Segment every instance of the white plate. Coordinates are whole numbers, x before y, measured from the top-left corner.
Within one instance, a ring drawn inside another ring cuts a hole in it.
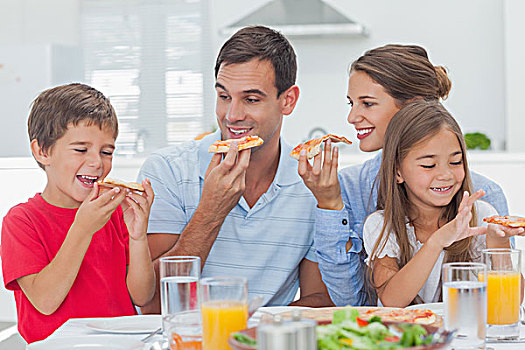
[[[280,313],[287,312],[292,310],[305,309],[310,309],[309,307],[293,306],[274,306],[272,307],[262,307],[258,309],[257,310],[251,317],[248,321],[248,328],[252,327],[257,326],[263,314],[271,314],[275,315]]]
[[[412,305],[405,308],[408,309],[428,309],[434,312],[435,314],[443,317],[444,315],[444,305],[441,301],[437,303],[431,303]]]
[[[110,335],[92,335],[90,336],[64,337],[65,338],[48,339],[33,343],[28,345],[26,349],[29,350],[101,350],[137,350],[144,349],[144,343],[137,339],[124,336]]]
[[[131,334],[150,333],[161,327],[161,315],[137,315],[135,316],[128,316],[107,318],[103,318],[87,323],[86,326],[91,329],[96,331],[110,333],[120,333]]]

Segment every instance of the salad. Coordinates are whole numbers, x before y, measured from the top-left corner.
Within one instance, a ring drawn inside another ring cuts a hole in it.
[[[416,324],[401,323],[399,324],[383,324],[379,316],[374,316],[367,321],[359,317],[359,312],[355,309],[348,308],[334,311],[331,324],[316,326],[317,340],[317,346],[318,350],[381,350],[400,349],[423,345],[434,344],[436,341],[435,334],[429,334],[423,326]],[[257,344],[256,340],[243,333],[238,332],[232,334],[233,338],[238,342],[255,348]]]
[[[317,342],[319,350],[336,350],[345,349],[376,350],[399,349],[415,346],[431,344],[433,340],[433,335],[428,333],[426,329],[420,325],[416,324],[406,324],[392,325],[388,326],[382,323],[380,317],[374,316],[368,321],[361,319],[357,310],[353,309],[342,309],[334,312],[332,323],[327,325],[317,326]]]

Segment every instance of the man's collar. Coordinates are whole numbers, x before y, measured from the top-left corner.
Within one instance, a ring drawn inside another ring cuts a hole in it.
[[[302,180],[298,174],[297,167],[298,169],[298,162],[288,155],[293,148],[285,142],[281,136],[280,141],[281,142],[279,163],[274,182],[279,186],[285,186],[294,184]],[[213,154],[208,152],[209,146],[214,142],[221,139],[220,129],[215,132],[206,136],[200,141],[198,146],[200,173],[200,177],[204,180],[205,175]]]

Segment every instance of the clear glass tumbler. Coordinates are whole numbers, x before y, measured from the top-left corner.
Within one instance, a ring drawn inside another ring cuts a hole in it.
[[[193,311],[196,315],[200,316],[199,288],[198,284],[201,268],[201,262],[199,257],[191,256],[176,256],[172,257],[164,257],[160,259],[160,272],[161,284],[160,288],[161,296],[161,308],[163,331],[165,336],[169,339],[181,337],[185,337],[185,332],[189,331],[191,336],[191,341],[195,340],[194,333],[201,333],[200,322],[200,318],[197,319],[197,325],[193,324],[193,328],[198,327],[198,329],[194,329],[188,330],[188,327],[178,327],[181,312],[184,316],[189,312]]]
[[[452,343],[452,348],[457,349],[472,349],[483,348],[485,344],[487,312],[487,285],[483,278],[487,272],[487,268],[485,264],[481,263],[471,263],[459,262],[444,264],[442,276],[443,282],[443,297],[445,313],[444,323],[447,330],[457,330],[457,334]]]
[[[247,280],[244,278],[232,277],[213,277],[201,279],[200,283],[202,323],[203,333],[203,350],[229,350],[228,339],[231,333],[247,328],[248,312],[248,303]]]
[[[520,332],[519,328],[520,312],[521,276],[521,250],[515,249],[485,249],[483,252],[483,260],[487,267],[487,297],[488,301],[487,308],[487,337],[493,339],[518,339]]]

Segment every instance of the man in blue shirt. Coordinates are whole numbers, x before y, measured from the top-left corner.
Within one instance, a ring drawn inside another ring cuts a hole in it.
[[[248,278],[249,296],[263,295],[265,305],[286,305],[291,303],[300,285],[300,298],[292,305],[327,306],[332,304],[318,268],[313,242],[315,200],[296,172],[297,163],[287,155],[291,149],[280,137],[283,115],[292,114],[299,95],[299,88],[295,85],[296,71],[296,57],[290,43],[280,34],[268,28],[259,26],[241,29],[224,44],[219,53],[215,67],[217,100],[216,107],[217,120],[220,130],[202,140],[171,147],[156,152],[147,159],[140,172],[139,178],[150,178],[156,197],[150,216],[148,240],[153,260],[163,256],[190,255],[200,257],[203,265],[202,276],[239,276]],[[210,155],[206,150],[217,139],[237,139],[249,135],[257,135],[265,141],[260,147],[239,151],[232,146],[223,159],[220,154]],[[153,302],[143,309],[144,313],[159,312],[158,292]]]

